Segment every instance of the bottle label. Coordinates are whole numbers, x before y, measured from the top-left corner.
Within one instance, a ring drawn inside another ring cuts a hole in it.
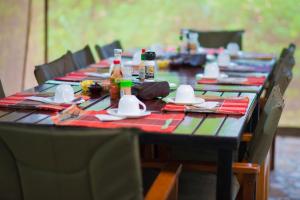
[[[140,80],[146,79],[145,78],[145,68],[141,68],[139,71],[139,76]]]
[[[145,66],[145,79],[154,79],[154,73],[155,67],[152,65],[147,65],[149,66]]]

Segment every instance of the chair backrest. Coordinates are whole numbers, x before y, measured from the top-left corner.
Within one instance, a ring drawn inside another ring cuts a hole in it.
[[[116,40],[111,43],[103,46],[95,45],[96,52],[98,53],[100,59],[106,59],[114,56],[114,49],[122,49],[122,48],[121,44],[119,40]]]
[[[71,52],[67,52],[66,54],[59,58],[49,63],[48,63],[41,65],[35,67],[34,73],[38,84],[42,84],[46,81],[54,78],[57,77],[66,75],[68,73],[76,70],[75,63],[73,60],[72,54]]]
[[[293,77],[293,76],[292,72],[286,69],[286,71],[285,69],[277,82],[278,85],[283,96],[285,93],[285,92]]]
[[[78,70],[79,69],[84,68],[91,64],[95,63],[95,60],[93,56],[90,48],[89,45],[86,45],[84,48],[76,52],[72,53],[73,59]]]
[[[272,91],[265,105],[259,121],[258,122],[254,135],[249,145],[246,159],[250,162],[259,164],[263,164],[272,143],[274,136],[275,135],[280,118],[284,106],[284,102],[279,86],[275,86]]]
[[[0,199],[17,199],[21,196],[23,200],[51,200],[55,199],[60,200],[70,199],[75,200],[83,200],[138,199],[142,199],[143,193],[139,154],[138,139],[134,129],[94,129],[66,127],[37,126],[5,123],[7,124],[0,124],[0,144],[2,143],[6,146],[6,151],[0,151],[0,160],[6,162],[1,162],[0,173],[5,175],[0,180]],[[16,198],[6,198],[12,196]],[[4,159],[1,157],[9,157]]]
[[[281,90],[282,94],[284,94],[293,76],[292,70],[295,64],[294,51],[295,53],[295,45],[291,44],[288,48],[284,48],[281,52],[280,56],[274,67],[270,80],[270,86],[266,93],[266,97],[268,98],[274,85],[279,85],[279,86]]]
[[[233,42],[237,43],[240,47],[242,50],[242,39],[243,33],[246,31],[242,30],[226,31],[227,30],[217,31],[203,31],[190,29],[189,31],[198,33],[199,35],[199,41],[201,46],[208,48],[217,48],[222,47],[226,48],[227,44],[231,42]]]
[[[0,81],[0,98],[6,97],[5,96],[5,94],[3,86],[1,80]]]
[[[288,48],[291,53],[294,54],[296,49],[296,45],[294,43],[290,43],[289,47]]]

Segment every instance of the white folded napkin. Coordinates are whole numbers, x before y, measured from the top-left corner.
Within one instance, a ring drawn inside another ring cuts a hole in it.
[[[110,74],[108,73],[103,73],[89,72],[87,72],[83,73],[87,76],[97,77],[102,78],[109,78],[110,76]]]
[[[99,119],[101,121],[113,121],[122,120],[126,118],[127,117],[122,117],[116,116],[105,114],[98,114],[94,116]]]
[[[78,86],[81,84],[78,82],[74,82],[60,81],[53,80],[49,80],[45,82],[48,84],[64,84]]]
[[[59,103],[55,101],[54,102],[54,97],[43,97],[33,96],[29,96],[31,97],[27,97],[24,99],[35,101],[51,104],[58,105],[62,103]],[[73,104],[80,104],[86,101],[82,98],[78,99],[78,98],[74,99],[74,100],[70,102],[66,102],[64,103]]]
[[[200,104],[195,104],[194,106],[196,107],[208,109],[212,109],[218,106],[219,102],[206,102],[208,101],[204,102]]]

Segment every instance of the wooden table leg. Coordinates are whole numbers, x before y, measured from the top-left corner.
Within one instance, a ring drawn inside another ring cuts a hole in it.
[[[217,172],[217,192],[216,190],[217,196],[216,200],[231,200],[232,194],[232,166],[233,154],[232,150],[222,149],[220,149],[218,153],[218,160],[217,167],[218,165]]]

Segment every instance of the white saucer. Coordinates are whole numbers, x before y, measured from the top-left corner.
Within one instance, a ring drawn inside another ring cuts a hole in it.
[[[172,88],[176,88],[177,86],[177,84],[169,82],[169,87]]]
[[[170,103],[173,103],[179,105],[191,105],[200,104],[205,102],[205,100],[199,97],[195,97],[195,101],[193,102],[176,102],[174,96],[173,98],[169,98],[165,99]]]
[[[142,112],[138,114],[122,114],[118,113],[118,109],[116,108],[112,109],[108,109],[107,112],[107,113],[111,115],[120,117],[133,118],[137,118],[146,116],[151,114],[151,112],[149,111]]]

